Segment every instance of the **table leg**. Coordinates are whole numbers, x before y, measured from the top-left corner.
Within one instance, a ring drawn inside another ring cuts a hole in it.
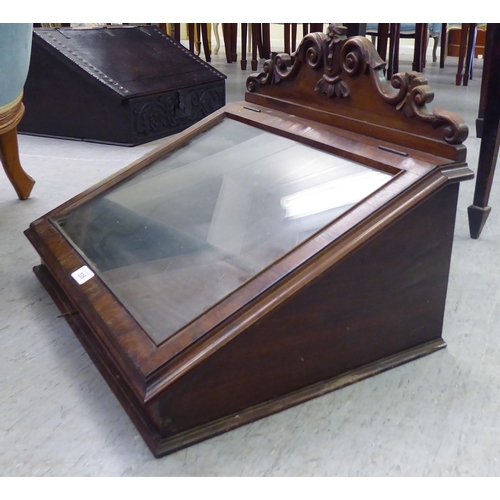
[[[476,135],[478,138],[482,138],[483,125],[486,102],[488,78],[490,73],[493,45],[494,42],[493,35],[495,28],[491,23],[487,25],[483,67],[481,83],[480,103],[479,104],[478,117],[476,120]]]
[[[486,44],[490,46],[490,64],[487,78],[483,129],[479,157],[473,203],[468,209],[470,236],[475,239],[479,237],[491,210],[488,204],[496,166],[500,141],[500,94],[498,90],[500,86],[500,24],[489,24],[487,28],[487,37]]]

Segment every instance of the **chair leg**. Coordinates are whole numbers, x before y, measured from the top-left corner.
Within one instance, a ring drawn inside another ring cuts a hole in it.
[[[491,61],[493,57],[493,44],[495,43],[494,36],[496,36],[497,29],[497,25],[490,23],[486,31],[486,39],[484,53],[484,59],[482,76],[481,81],[480,101],[479,104],[478,117],[476,120],[476,134],[477,138],[482,138],[483,134],[483,126],[486,107],[488,83],[491,72]]]
[[[225,48],[226,56],[226,62],[228,63],[232,63],[232,38],[231,34],[232,30],[231,25],[230,23],[222,23],[222,31]]]
[[[189,50],[194,53],[195,51],[195,39],[194,41],[195,35],[195,24],[193,23],[187,23],[188,29]]]
[[[323,23],[310,23],[310,31],[314,33],[315,32],[323,32]]]
[[[241,33],[242,53],[240,63],[241,70],[246,70],[247,66],[247,34],[248,24],[246,23],[241,23]]]
[[[459,58],[457,71],[456,78],[456,85],[460,86],[462,82],[462,75],[464,67],[464,62],[466,54],[467,43],[469,27],[469,23],[462,23],[461,30],[461,36],[459,54]]]
[[[29,176],[23,169],[20,163],[17,136],[17,129],[16,127],[1,135],[0,136],[0,158],[7,177],[13,186],[20,200],[28,199],[29,196],[35,183],[34,179]]]
[[[425,40],[424,39],[427,34],[427,25],[422,23],[416,23],[415,38],[415,42],[414,57],[412,69],[417,72],[422,72],[424,67],[423,54],[423,48],[425,44]]]
[[[201,29],[202,43],[204,50],[205,58],[207,62],[211,62],[210,49],[209,39],[208,32],[208,23],[204,23],[200,25]]]
[[[488,204],[498,158],[500,139],[500,94],[497,90],[500,86],[500,30],[497,23],[491,23],[487,25],[485,55],[489,59],[488,68],[483,68],[483,83],[481,93],[481,99],[484,103],[484,120],[477,169],[476,181],[472,206],[468,207],[469,224],[471,237],[475,239],[479,237],[491,210]]]
[[[199,56],[200,54],[201,56],[201,28],[199,23],[195,23],[195,54]]]
[[[386,61],[388,60],[387,55],[387,49],[390,30],[390,23],[379,23],[378,28],[377,50],[382,60]]]
[[[213,52],[216,56],[218,54],[220,47],[220,39],[218,29],[220,23],[214,23],[213,26],[214,35],[216,40],[216,45]]]
[[[290,30],[290,23],[284,23],[284,52],[288,54],[292,53],[290,48],[291,46],[290,39],[291,35]]]
[[[426,23],[422,24],[421,33],[421,61],[422,71],[426,66],[426,57],[429,39],[429,34],[428,25],[429,24]]]
[[[475,46],[477,30],[477,24],[471,23],[469,25],[469,29],[467,45],[467,54],[465,64],[465,70],[463,78],[463,85],[467,87],[469,79],[472,79],[473,73],[473,67]]]
[[[387,67],[387,79],[390,80],[394,74],[399,73],[399,50],[400,28],[400,23],[391,23],[389,30],[390,37],[389,58],[389,63]]]
[[[270,27],[270,23],[262,23],[262,44],[263,52],[262,57],[265,59],[269,59],[271,56],[271,50]]]
[[[261,34],[260,31],[260,24],[256,23],[252,23],[251,27],[252,29],[252,43],[251,41],[252,48],[252,52],[251,67],[252,71],[256,71],[258,66],[257,53]]]
[[[232,49],[231,56],[231,62],[237,62],[237,35],[238,23],[230,23],[231,48]]]
[[[297,44],[297,23],[292,23],[291,26],[291,35],[292,41],[291,50],[293,54],[296,50]]]
[[[447,43],[448,39],[447,34],[447,23],[442,23],[441,34],[441,41],[440,62],[440,68],[444,68],[445,66],[445,61],[447,53]]]
[[[399,23],[395,23],[395,38],[394,42],[395,46],[394,51],[393,70],[393,74],[395,74],[399,72],[399,61],[400,39],[400,32],[401,24]]]
[[[181,24],[179,23],[175,23],[173,24],[174,30],[174,40],[179,43],[180,43],[181,39]]]
[[[440,36],[439,34],[435,36],[433,36],[433,48],[432,57],[433,63],[436,63],[437,61],[437,48],[439,44]]]

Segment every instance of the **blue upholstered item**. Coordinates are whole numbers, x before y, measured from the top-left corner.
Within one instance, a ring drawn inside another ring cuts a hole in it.
[[[403,35],[408,34],[414,34],[416,27],[416,23],[401,23],[400,33]],[[428,26],[429,31],[432,35],[436,34],[440,34],[441,30],[441,23],[429,23]],[[378,29],[378,23],[367,23],[366,28],[366,33],[369,34],[377,33]]]
[[[0,108],[5,107],[19,97],[23,89],[27,76],[31,54],[32,34],[33,25],[30,23],[0,23]]]

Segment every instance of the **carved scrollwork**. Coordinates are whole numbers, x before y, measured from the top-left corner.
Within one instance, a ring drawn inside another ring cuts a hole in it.
[[[352,77],[365,73],[369,69],[379,71],[385,70],[386,63],[380,58],[379,54],[375,51],[372,43],[365,37],[352,37],[346,41],[342,48],[341,55],[343,67],[344,71]]]
[[[380,84],[379,78],[373,80],[379,83],[376,87],[382,99],[389,103],[394,105],[397,110],[402,112],[407,117],[416,117],[423,122],[428,123],[434,128],[443,127],[443,139],[450,144],[460,144],[468,137],[468,128],[462,118],[455,114],[444,110],[440,108],[435,108],[431,113],[426,106],[434,100],[434,93],[425,76],[417,72],[408,72],[395,74],[390,81],[392,88],[396,90],[392,95],[388,92],[386,86]]]
[[[399,73],[394,75],[389,83],[384,74],[385,63],[380,57],[366,37],[353,37],[346,42],[342,48],[343,67],[345,72],[354,77],[368,72],[380,97],[387,103],[394,105],[396,109],[408,117],[415,117],[424,122],[429,124],[434,128],[442,127],[443,139],[450,144],[460,144],[467,138],[468,128],[463,120],[457,115],[438,108],[429,113],[427,106],[434,98],[434,93],[427,80],[423,74],[416,72]]]
[[[426,107],[434,99],[434,94],[424,75],[416,72],[397,73],[388,82],[384,72],[386,64],[381,58],[368,38],[359,36],[346,39],[342,29],[331,24],[327,33],[312,33],[303,38],[294,55],[278,54],[275,59],[265,61],[263,73],[251,75],[247,81],[247,90],[252,93],[259,93],[262,86],[283,84],[291,81],[302,71],[309,72],[308,81],[310,81],[310,72],[321,75],[311,91],[329,98],[349,98],[351,94],[354,79],[363,79],[363,90],[372,93],[406,117],[413,118],[439,130],[438,137],[450,144],[460,144],[467,138],[468,129],[463,120],[457,115],[438,108],[430,112]]]
[[[325,69],[325,75],[318,81],[315,91],[325,93],[331,97],[335,96],[344,97],[348,95],[349,90],[346,84],[341,84],[341,68],[338,62],[338,52],[345,39],[340,28],[331,25],[327,35],[320,33],[312,33],[303,38],[293,56],[285,53],[277,54],[274,60],[267,60],[264,64],[262,74],[252,74],[247,80],[247,91],[256,92],[261,85],[278,84],[282,81],[293,79],[298,73],[302,66],[306,65],[315,70]]]

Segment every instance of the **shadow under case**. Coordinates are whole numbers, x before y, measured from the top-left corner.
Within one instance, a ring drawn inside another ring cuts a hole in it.
[[[366,37],[346,38],[332,25],[327,34],[313,32],[303,39],[292,59],[284,53],[264,64],[264,72],[248,77],[246,101],[227,105],[178,135],[163,141],[155,151],[32,223],[26,234],[43,260],[36,273],[155,455],[161,456],[445,347],[441,336],[451,254],[459,182],[474,176],[466,166],[464,141],[469,131],[459,116],[440,109],[429,111],[425,105],[434,97],[423,75],[414,72],[394,75],[390,82],[384,78],[384,64]]]

